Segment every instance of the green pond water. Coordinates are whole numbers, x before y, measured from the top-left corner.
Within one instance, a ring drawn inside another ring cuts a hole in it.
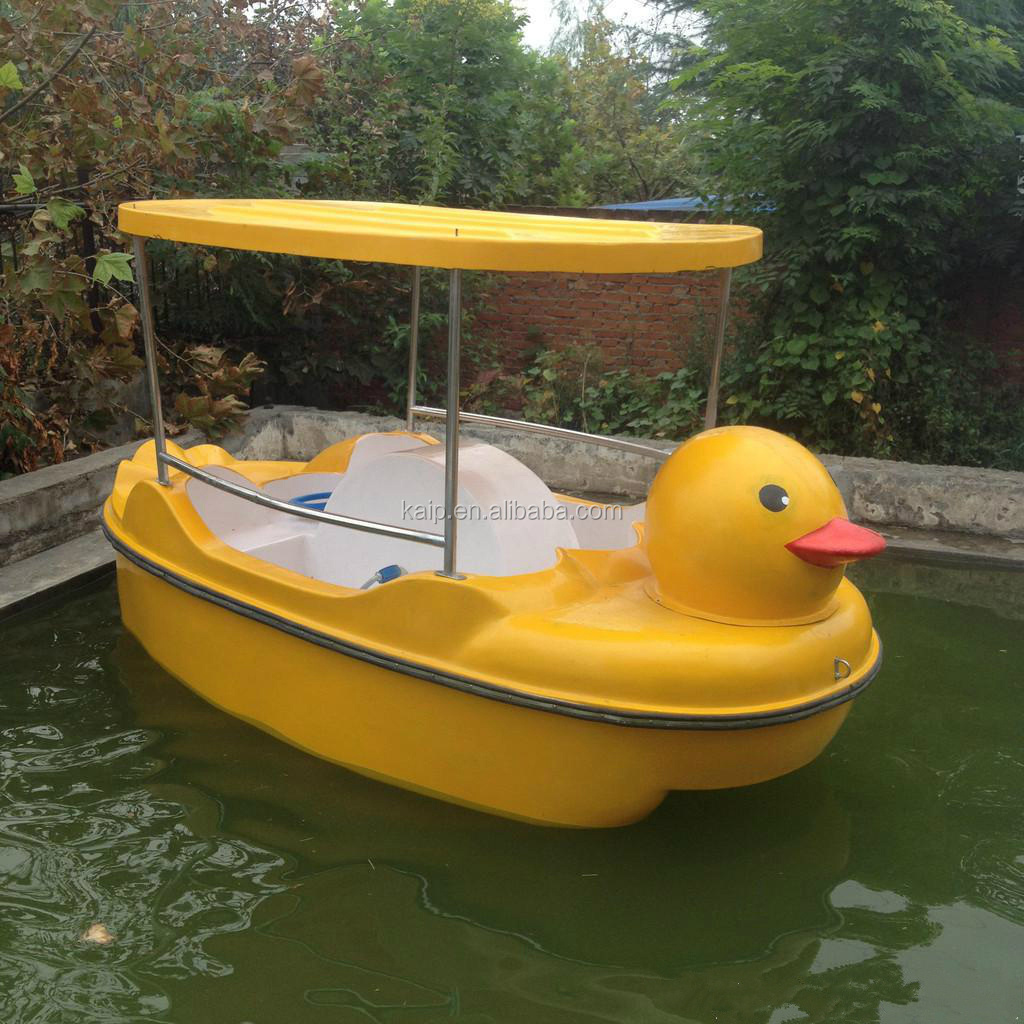
[[[789,778],[741,791],[674,795],[647,821],[626,829],[595,832],[551,830],[502,821],[377,784],[305,755],[207,706],[154,665],[120,625],[113,581],[0,625],[0,1019],[4,1024],[156,1022],[183,1024],[315,1024],[319,1022],[624,1022],[1017,1024],[1024,1012],[1024,576],[879,562],[860,574],[886,645],[886,666],[824,756]],[[99,923],[113,939],[105,944],[82,940]]]

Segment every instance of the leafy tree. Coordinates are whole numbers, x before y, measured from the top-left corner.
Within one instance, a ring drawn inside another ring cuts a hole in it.
[[[571,141],[553,99],[561,87],[559,67],[552,61],[524,48],[520,34],[524,18],[507,0],[341,0],[332,7],[329,34],[322,39],[317,55],[329,70],[326,94],[316,109],[316,147],[328,154],[319,184],[351,197],[488,207],[537,199],[544,177]]]
[[[676,113],[664,104],[669,86],[658,60],[659,38],[615,24],[606,16],[601,2],[593,2],[583,19],[576,17],[575,8],[562,4],[560,29],[555,41],[555,51],[564,64],[567,81],[564,97],[566,121],[572,126],[572,148],[564,155],[555,173],[556,191],[561,202],[574,205],[655,199],[694,190],[694,180],[684,127]]]
[[[313,125],[303,138],[311,149],[293,185],[296,194],[312,198],[351,199],[485,207],[550,200],[549,175],[572,141],[559,102],[565,79],[560,63],[524,49],[521,37],[522,16],[505,0],[362,0],[334,3],[318,30],[313,53],[325,74],[323,95],[311,108]],[[258,294],[248,287],[235,257],[230,279],[248,301],[241,318],[225,303],[218,327],[227,334],[240,323],[258,332],[252,346],[275,356],[261,387],[276,400],[391,409],[404,394],[402,359],[408,336],[408,268],[253,258],[244,269],[264,286]],[[424,274],[421,328],[422,363],[431,370],[443,355],[444,276]],[[473,274],[464,282],[468,333],[474,304],[487,282]],[[490,356],[485,345],[467,344],[466,376]],[[420,384],[420,394],[433,395],[434,373]]]
[[[1007,81],[1019,72],[1019,58],[998,29],[974,26],[940,0],[705,0],[679,4],[703,17],[703,45],[689,49],[688,66],[677,80],[679,107],[695,128],[709,192],[723,196],[730,217],[764,223],[770,260],[752,278],[764,291],[764,303],[727,383],[734,415],[774,423],[821,444],[853,451],[906,452],[909,437],[922,432],[914,388],[935,363],[951,361],[942,326],[948,315],[944,283],[977,250],[979,214],[1001,206],[1004,222],[1014,185],[1013,111],[1002,99]]]
[[[0,383],[6,419],[0,450],[0,472],[31,468],[41,453],[58,460],[67,451],[93,444],[116,413],[110,381],[134,375],[140,362],[134,352],[138,315],[130,295],[134,270],[115,221],[117,202],[136,197],[187,195],[195,191],[251,194],[256,179],[266,187],[279,147],[302,127],[304,112],[320,88],[321,75],[308,51],[311,21],[300,31],[289,21],[287,37],[243,4],[209,0],[140,5],[101,0],[39,4],[29,0],[9,0],[0,23],[0,105],[0,147],[7,170],[2,209],[7,235],[2,254]],[[231,421],[260,363],[251,358],[236,368],[219,352],[167,350],[173,370],[198,396],[177,406],[184,418],[216,427]]]

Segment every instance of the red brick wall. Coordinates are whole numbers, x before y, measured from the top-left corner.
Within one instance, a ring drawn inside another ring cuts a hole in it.
[[[504,275],[475,321],[473,331],[478,338],[494,341],[505,369],[522,369],[535,349],[593,345],[600,349],[606,370],[628,367],[653,374],[682,367],[693,345],[706,352],[713,336],[719,293],[718,275],[711,272],[656,275],[581,275],[561,273],[521,273]]]
[[[606,371],[627,367],[653,374],[685,365],[690,353],[709,353],[717,312],[719,281],[715,272],[662,275],[579,275],[559,273],[524,273],[503,275],[475,322],[474,335],[496,342],[499,359],[506,370],[522,369],[535,349],[594,345],[601,351]],[[1024,283],[1001,276],[996,280],[965,281],[963,310],[955,326],[995,352],[1006,375],[1024,384]],[[730,323],[743,316],[742,299],[734,293],[730,309]]]

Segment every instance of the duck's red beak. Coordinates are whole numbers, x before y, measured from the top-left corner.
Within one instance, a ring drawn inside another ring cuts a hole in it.
[[[836,517],[824,526],[786,544],[787,549],[805,561],[816,566],[831,568],[877,555],[886,547],[884,538],[876,532],[854,524],[845,518]]]

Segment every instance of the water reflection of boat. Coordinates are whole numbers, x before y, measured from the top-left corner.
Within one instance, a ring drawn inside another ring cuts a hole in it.
[[[648,1024],[805,1020],[819,1023],[876,1018],[880,1005],[912,1005],[917,993],[891,952],[929,943],[935,935],[924,906],[859,910],[848,882],[849,818],[816,768],[753,789],[672,796],[651,818],[628,829],[596,832],[540,830],[433,801],[332,768],[215,711],[165,678],[130,637],[123,637],[117,655],[141,723],[165,733],[158,748],[172,766],[159,785],[176,776],[213,795],[225,813],[217,829],[287,855],[294,865],[290,890],[268,896],[245,936],[217,937],[208,946],[232,971],[214,980],[198,976],[170,991],[182,1019],[284,1019],[301,1024],[333,1011],[342,1020],[427,1024],[449,1016],[468,1020]],[[846,899],[837,913],[829,899],[842,885]]]

